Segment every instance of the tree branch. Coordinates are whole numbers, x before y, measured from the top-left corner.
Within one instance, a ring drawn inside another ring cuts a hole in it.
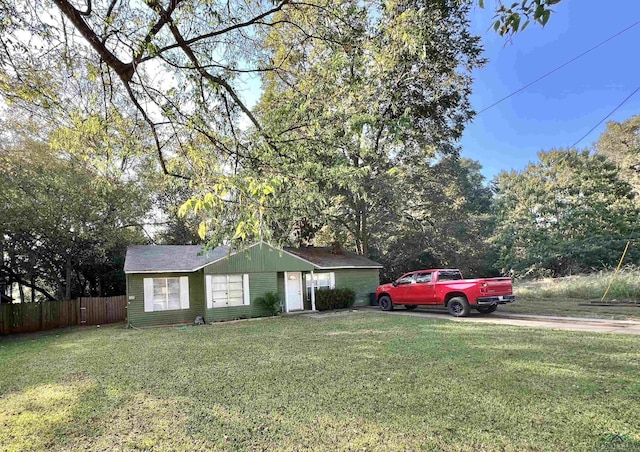
[[[157,132],[156,125],[149,117],[138,101],[128,82],[124,82],[124,86],[129,96],[132,101],[141,114],[143,118],[150,128],[153,136],[161,166],[164,174],[188,180],[190,180],[190,178],[186,176],[168,171],[162,152],[162,146]]]
[[[82,35],[98,53],[103,60],[111,67],[115,70],[119,77],[125,82],[130,81],[134,73],[134,66],[130,63],[125,63],[118,59],[112,52],[108,50],[106,46],[93,30],[88,26],[83,17],[83,14],[74,7],[66,0],[52,0],[63,13],[74,25]]]
[[[10,268],[5,266],[2,268],[9,278],[10,282],[17,282],[22,285],[30,288],[37,291],[43,295],[49,300],[54,301],[58,300],[53,296],[46,290],[24,279],[15,272]]]
[[[134,58],[135,64],[139,62],[138,60],[143,54],[147,46],[153,38],[167,23],[171,19],[171,15],[181,1],[182,0],[171,0],[168,8],[165,12],[157,0],[146,0],[145,3],[152,9],[161,16],[149,31],[143,40]]]
[[[202,40],[225,34],[237,29],[246,27],[257,23],[262,19],[281,10],[290,0],[283,0],[279,5],[247,21],[240,23],[218,30],[208,33],[186,40],[182,39],[182,42],[177,41],[176,43],[164,47],[160,49],[153,55],[149,55],[138,60],[137,63],[141,63],[153,58],[158,54],[162,53],[175,48],[182,47],[184,45],[188,46]]]

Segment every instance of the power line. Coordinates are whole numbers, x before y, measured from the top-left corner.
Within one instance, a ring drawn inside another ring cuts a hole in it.
[[[578,144],[585,138],[590,134],[600,125],[613,114],[621,107],[634,95],[640,90],[640,85],[635,90],[631,92],[628,96],[600,121],[594,126],[584,135],[572,145],[571,144],[570,148],[574,148]]]
[[[600,47],[606,43],[619,36],[634,27],[640,24],[640,19],[631,25],[601,42],[575,57],[543,75],[531,82],[523,86],[517,90],[500,99],[487,107],[479,111],[476,115],[478,115],[490,109],[538,82],[575,61],[594,50]]]

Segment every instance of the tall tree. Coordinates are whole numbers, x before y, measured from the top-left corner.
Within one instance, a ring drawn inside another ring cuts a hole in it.
[[[76,295],[120,293],[124,292],[124,279],[122,273],[122,263],[126,246],[144,240],[139,227],[149,210],[148,197],[136,180],[116,181],[109,176],[98,173],[91,165],[72,156],[53,151],[47,143],[24,139],[19,142],[0,147],[0,231],[0,247],[3,251],[3,261],[0,270],[0,286],[16,284],[21,288],[28,287],[40,296],[50,299],[68,299]]]
[[[266,73],[263,80],[265,91],[257,112],[265,125],[265,131],[287,145],[285,156],[272,154],[271,159],[292,176],[311,184],[287,183],[287,191],[300,191],[295,197],[313,203],[315,192],[325,203],[314,203],[315,218],[330,225],[335,233],[345,237],[359,254],[369,255],[374,232],[395,221],[405,207],[392,196],[402,196],[399,186],[422,183],[416,175],[432,173],[436,159],[457,154],[456,142],[471,114],[468,98],[471,83],[470,72],[482,63],[478,39],[468,32],[468,5],[453,1],[424,4],[420,1],[402,0],[387,3],[381,11],[374,6],[346,0],[337,9],[339,15],[328,22],[309,11],[296,11],[296,16],[279,12],[278,20],[298,22],[304,19],[314,23],[323,35],[333,37],[323,41],[306,40],[299,30],[275,26],[268,39],[274,61],[282,61],[283,74]],[[270,174],[270,168],[258,167],[261,174]],[[301,43],[294,49],[288,47],[291,42]]]
[[[612,121],[607,123],[606,129],[600,137],[595,146],[596,153],[605,156],[609,159],[616,165],[620,172],[620,176],[632,186],[636,194],[636,200],[640,207],[640,115],[636,115],[622,122],[618,122]]]
[[[499,264],[504,272],[514,272],[518,275],[541,274],[560,276],[582,271],[589,271],[615,265],[620,257],[630,234],[638,220],[639,211],[634,204],[634,194],[629,184],[620,179],[618,169],[604,157],[599,155],[590,155],[588,151],[566,150],[555,150],[539,153],[539,162],[531,164],[521,172],[503,172],[495,180],[496,196],[495,204],[496,216],[496,228],[492,239],[499,252]],[[628,260],[636,263],[640,257],[638,250],[631,250]]]
[[[390,206],[388,220],[374,235],[374,257],[384,265],[383,280],[390,280],[407,271],[423,268],[459,267],[466,275],[486,275],[494,271],[486,258],[491,249],[486,240],[492,228],[492,217],[490,213],[491,193],[483,184],[484,179],[479,172],[480,167],[476,162],[451,156],[440,160],[431,166],[418,168],[408,167],[405,175],[406,179],[396,186],[394,192],[390,193]]]

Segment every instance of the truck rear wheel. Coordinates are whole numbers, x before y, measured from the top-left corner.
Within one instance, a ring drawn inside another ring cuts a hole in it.
[[[388,295],[384,295],[379,298],[378,303],[381,309],[385,311],[389,311],[393,309],[393,304],[390,297]]]
[[[479,313],[484,314],[489,314],[497,310],[497,305],[492,305],[490,306],[480,306],[476,307],[476,309]]]
[[[468,315],[470,311],[470,307],[468,301],[463,297],[454,297],[450,299],[450,300],[447,306],[450,314],[456,317],[464,317]]]

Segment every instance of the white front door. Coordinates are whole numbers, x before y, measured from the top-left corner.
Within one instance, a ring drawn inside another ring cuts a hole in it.
[[[286,311],[300,310],[303,309],[302,286],[302,276],[301,272],[285,272],[286,298]]]

